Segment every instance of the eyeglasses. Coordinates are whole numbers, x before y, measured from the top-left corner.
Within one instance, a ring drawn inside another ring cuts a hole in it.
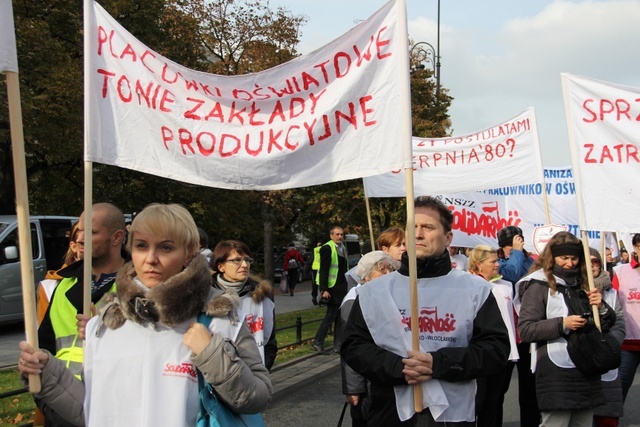
[[[390,273],[396,270],[390,265],[388,264],[381,264],[383,265],[378,265],[378,271],[383,272]]]
[[[595,258],[590,258],[591,264],[596,266],[600,266],[600,262]]]
[[[637,244],[633,246],[635,247],[633,248],[640,249],[640,244]]]
[[[240,266],[241,265],[243,261],[249,265],[253,263],[255,261],[251,258],[247,257],[239,257],[237,258],[229,259],[224,262],[230,262],[238,266]]]

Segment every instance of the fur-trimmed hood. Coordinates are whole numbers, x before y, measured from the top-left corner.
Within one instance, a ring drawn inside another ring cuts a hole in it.
[[[238,322],[237,309],[240,301],[237,296],[212,289],[210,271],[205,257],[198,253],[188,266],[181,272],[152,288],[147,288],[137,279],[134,267],[131,262],[126,264],[118,273],[116,279],[116,292],[105,295],[99,308],[99,314],[102,324],[111,329],[116,329],[123,325],[127,319],[143,325],[160,323],[166,326],[173,326],[196,316],[204,310],[208,315],[216,317],[227,316],[234,322]]]
[[[241,298],[248,294],[256,303],[260,303],[266,298],[271,298],[273,287],[269,281],[258,276],[250,274],[249,277],[238,293],[238,296]],[[220,274],[217,272],[213,274],[213,284],[214,288],[225,291],[224,287],[219,283],[217,279]]]

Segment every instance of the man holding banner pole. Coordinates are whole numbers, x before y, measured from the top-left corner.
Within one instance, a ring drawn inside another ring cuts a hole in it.
[[[475,425],[475,379],[497,372],[506,364],[509,351],[508,333],[499,313],[496,301],[487,282],[466,272],[452,269],[447,247],[452,241],[451,225],[454,217],[444,204],[435,198],[425,196],[415,199],[415,249],[417,265],[419,351],[412,351],[412,338],[410,309],[409,260],[407,253],[403,254],[401,270],[376,279],[376,285],[360,294],[355,302],[344,333],[341,355],[352,368],[371,382],[371,409],[367,422],[368,426],[398,426],[409,419],[424,425],[440,425],[445,422],[460,425]],[[414,387],[417,383],[422,393],[422,408],[429,408],[417,414],[414,407]]]

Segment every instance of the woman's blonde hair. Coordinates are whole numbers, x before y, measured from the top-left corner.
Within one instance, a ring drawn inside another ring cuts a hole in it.
[[[200,243],[200,239],[197,227],[190,213],[183,206],[176,204],[161,204],[155,203],[149,205],[136,215],[130,227],[127,245],[128,250],[131,251],[136,232],[142,232],[148,234],[168,237],[176,243],[184,248],[188,256],[192,256],[199,251]]]
[[[479,274],[478,264],[483,262],[487,260],[491,255],[497,255],[497,251],[491,247],[487,245],[477,245],[471,252],[469,256],[468,265],[469,272],[476,274]]]

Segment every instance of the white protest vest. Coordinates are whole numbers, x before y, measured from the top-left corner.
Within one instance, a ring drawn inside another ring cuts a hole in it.
[[[246,313],[245,319],[252,335],[258,347],[264,366],[265,360],[264,347],[272,333],[274,325],[273,312],[274,314],[274,302],[268,298],[266,298],[257,304],[250,295],[247,294],[241,298],[241,306],[242,312]]]
[[[341,309],[347,301],[355,300],[358,295],[359,291],[359,289],[362,285],[358,283],[355,287],[351,288],[343,299],[342,304],[341,302],[340,309]]]
[[[84,379],[86,391],[84,404],[85,422],[88,427],[105,427],[122,426],[153,427],[157,426],[190,427],[194,426],[199,407],[199,394],[195,367],[189,359],[190,351],[181,341],[190,323],[196,321],[195,317],[171,328],[158,324],[155,329],[127,320],[120,328],[113,330],[103,327],[100,336],[95,337],[99,317],[95,317],[87,324],[87,339],[85,343]],[[241,322],[232,325],[227,319],[213,318],[209,330],[235,342],[240,330]]]
[[[619,286],[618,292],[621,305],[624,313],[626,332],[626,339],[631,340],[640,340],[640,267],[636,268],[632,268],[631,264],[623,264],[615,274],[618,278]]]
[[[618,299],[617,297],[618,293],[615,289],[612,288],[608,290],[603,292],[603,300],[615,311],[617,307],[617,303]],[[617,378],[618,374],[618,368],[611,370],[601,376],[601,380],[609,382],[613,381]],[[606,271],[602,274],[607,274]]]
[[[445,276],[427,279],[418,279],[420,346],[422,352],[431,352],[446,347],[465,347],[469,345],[473,330],[473,324],[476,314],[491,292],[491,285],[483,279],[459,270],[453,270]],[[405,358],[412,345],[410,326],[410,301],[409,278],[394,272],[376,279],[376,286],[362,286],[359,291],[360,304],[364,318],[376,345]],[[475,399],[476,385],[475,380],[455,382],[449,382],[434,379],[421,384],[423,397],[423,409],[428,407],[437,422],[475,421]],[[397,409],[400,420],[404,421],[411,418],[415,413],[413,401],[413,386],[394,386]]]
[[[495,298],[505,325],[508,331],[510,346],[509,361],[515,361],[519,360],[519,354],[517,348],[515,328],[513,299],[512,295],[513,291],[512,283],[501,279],[492,282],[492,292]]]

